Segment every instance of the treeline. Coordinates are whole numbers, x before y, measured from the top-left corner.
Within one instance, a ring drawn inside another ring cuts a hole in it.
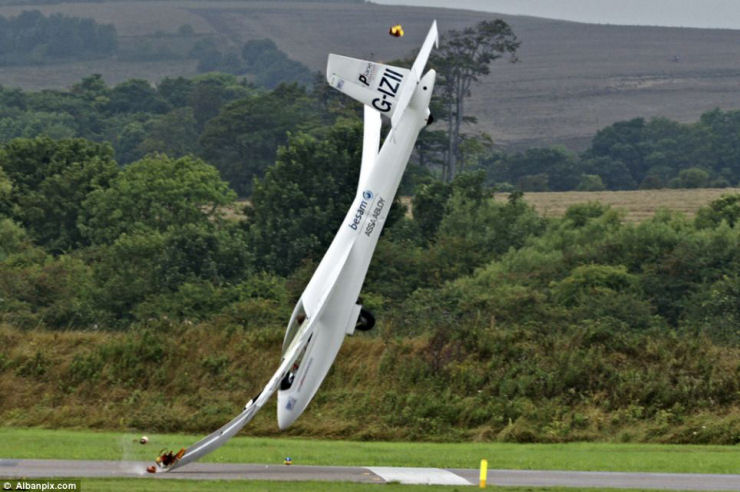
[[[132,79],[112,87],[107,86],[98,74],[87,77],[67,91],[28,92],[0,87],[0,143],[10,142],[13,138],[43,135],[55,138],[79,137],[111,145],[118,163],[126,165],[150,153],[161,152],[175,158],[187,155],[197,155],[216,165],[224,178],[242,195],[250,194],[253,177],[262,175],[265,168],[274,162],[277,147],[286,141],[286,133],[298,129],[315,129],[337,117],[323,109],[320,96],[298,85],[282,85],[271,91],[263,90],[227,74],[207,74],[193,78],[165,78],[155,87],[145,80]]]
[[[479,165],[487,170],[489,182],[497,184],[501,189],[515,188],[527,191],[552,191],[581,190],[585,191],[708,187],[721,188],[740,184],[740,112],[715,109],[703,114],[698,122],[683,124],[663,118],[654,118],[648,121],[641,118],[616,123],[597,132],[587,150],[578,155],[561,147],[531,149],[513,154],[501,153],[482,159]]]
[[[312,408],[331,415],[336,428],[309,413],[295,433],[361,438],[492,439],[531,441],[614,438],[682,442],[739,443],[740,337],[740,195],[727,196],[702,209],[693,220],[665,211],[640,224],[625,224],[618,212],[597,204],[575,205],[560,219],[543,219],[515,193],[506,204],[493,201],[479,174],[463,174],[450,184],[432,183],[419,187],[411,218],[396,203],[363,289],[363,302],[379,319],[377,332],[353,343]],[[245,219],[234,215],[236,197],[214,168],[198,158],[152,155],[120,169],[109,146],[80,139],[17,139],[0,148],[0,324],[6,325],[0,350],[0,379],[31,391],[53,391],[49,402],[66,402],[64,413],[53,412],[55,424],[83,425],[91,417],[97,426],[204,431],[222,423],[263,384],[276,359],[286,319],[353,198],[361,147],[361,125],[343,119],[316,135],[297,130],[280,150],[276,161],[256,183]],[[16,397],[3,404],[6,421],[27,425],[49,422],[43,401],[31,409]],[[73,329],[82,332],[32,346],[21,342]],[[108,393],[117,410],[84,414]],[[62,347],[75,337],[90,341],[71,351]],[[103,336],[92,332],[124,330],[126,334]],[[275,432],[267,419],[259,432]]]
[[[17,65],[45,63],[69,59],[83,59],[109,56],[116,52],[118,41],[116,29],[112,24],[99,24],[92,19],[66,16],[62,14],[52,14],[47,18],[39,10],[24,11],[15,17],[6,18],[0,15],[0,65]]]
[[[198,60],[197,68],[200,73],[217,71],[237,75],[244,75],[254,84],[258,86],[273,89],[281,83],[297,83],[304,86],[312,85],[316,77],[305,65],[289,58],[271,39],[253,40],[246,42],[242,47],[241,51],[228,47],[222,49],[214,38],[206,38],[196,42],[190,51],[189,56]]]
[[[253,178],[263,176],[266,168],[275,162],[275,149],[286,142],[286,132],[321,133],[323,127],[340,117],[355,118],[357,108],[323,83],[313,85],[279,85],[267,90],[230,74],[209,73],[191,79],[167,77],[154,86],[143,80],[131,79],[110,88],[98,74],[86,78],[68,90],[32,92],[0,87],[0,144],[16,138],[46,135],[55,138],[81,137],[94,141],[111,143],[117,163],[125,165],[153,152],[164,152],[173,158],[193,154],[214,165],[241,197],[251,194]],[[502,191],[620,190],[671,187],[730,187],[740,183],[740,141],[740,111],[724,111],[717,109],[704,114],[697,123],[684,124],[660,118],[647,121],[640,118],[611,125],[597,132],[588,149],[579,155],[562,148],[536,148],[518,153],[497,152],[480,145],[466,160],[468,169],[484,169],[486,184]],[[269,87],[285,77],[266,68],[276,49],[270,41],[256,41],[245,44],[242,59],[257,74],[252,81]],[[439,170],[427,139],[420,139],[403,190],[412,195],[416,184],[433,181]],[[305,83],[309,73],[296,68],[295,77]],[[290,59],[283,58],[287,71],[292,71]]]
[[[120,169],[109,146],[80,139],[16,139],[0,148],[0,232],[0,291],[2,320],[20,326],[126,328],[132,322],[165,315],[174,319],[206,320],[234,303],[275,290],[268,286],[294,282],[301,287],[328,246],[354,195],[362,137],[360,124],[341,119],[319,136],[301,132],[291,135],[263,179],[256,181],[250,204],[242,215],[235,194],[214,167],[195,157],[172,158],[155,153]],[[623,224],[616,212],[595,204],[572,207],[563,219],[544,220],[514,192],[506,205],[492,201],[479,173],[462,174],[452,184],[433,183],[420,186],[412,202],[414,218],[406,217],[403,206],[396,203],[364,289],[369,306],[428,331],[444,319],[454,322],[479,313],[502,320],[543,324],[554,318],[575,325],[589,319],[617,330],[677,329],[685,333],[703,333],[722,343],[740,343],[738,300],[740,256],[737,222],[740,218],[740,196],[728,196],[701,210],[694,221],[664,213],[641,225]]]

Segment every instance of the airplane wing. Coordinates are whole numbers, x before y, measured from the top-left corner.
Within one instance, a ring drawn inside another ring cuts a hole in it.
[[[407,84],[400,96],[397,104],[399,108],[391,118],[391,123],[394,127],[400,118],[404,108],[408,105],[415,89],[421,78],[432,49],[434,45],[438,47],[438,33],[436,19],[432,24],[425,40],[410,70],[414,84]]]
[[[219,429],[187,448],[184,455],[169,466],[162,467],[160,471],[170,471],[185,465],[200,458],[205,455],[210,453],[219,448],[235,435],[248,423],[252,420],[257,413],[278,388],[280,382],[291,367],[311,337],[313,330],[311,324],[307,323],[306,327],[296,338],[283,358],[279,367],[259,394],[248,402],[241,413]]]
[[[382,125],[381,117],[379,112],[369,106],[364,105],[363,144],[362,159],[358,189],[365,189],[364,184],[371,169],[374,167],[379,150],[381,125]]]
[[[421,79],[426,64],[431,53],[432,47],[438,47],[439,42],[438,35],[436,20],[434,20],[425,40],[412,66],[411,71],[415,76],[417,81]]]
[[[319,307],[324,306],[324,300],[331,294],[331,290],[327,290],[322,286],[329,285],[335,285],[338,278],[345,266],[351,254],[355,238],[353,237],[352,242],[343,244],[337,244],[333,242],[330,249],[336,246],[342,249],[341,256],[338,256],[335,261],[328,262],[322,261],[309,282],[301,298],[306,314],[309,319],[315,319],[320,316]]]
[[[219,448],[251,421],[257,413],[267,401],[278,389],[280,382],[291,368],[308,343],[314,331],[314,325],[320,317],[322,311],[316,310],[313,306],[321,306],[325,304],[319,299],[307,300],[304,295],[304,300],[313,307],[310,312],[306,305],[308,317],[305,325],[289,345],[278,368],[259,394],[247,403],[244,409],[239,415],[217,430],[186,449],[184,454],[169,465],[164,466],[160,465],[160,471],[170,471],[190,463]],[[330,275],[334,277],[340,274],[352,248],[350,246],[334,267]],[[331,292],[320,292],[327,297]]]

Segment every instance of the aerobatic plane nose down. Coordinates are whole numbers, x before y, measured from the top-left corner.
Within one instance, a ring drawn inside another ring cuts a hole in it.
[[[279,429],[283,430],[290,426],[296,419],[300,412],[294,412],[285,408],[286,407],[282,406],[278,406],[277,414],[277,418],[278,424]]]
[[[359,180],[355,198],[328,249],[305,288],[294,309],[286,329],[279,366],[262,390],[246,404],[241,413],[218,429],[187,448],[183,448],[176,454],[170,450],[161,454],[150,468],[156,471],[170,471],[192,462],[220,447],[244,427],[277,391],[277,423],[281,430],[290,426],[305,410],[328,374],[346,337],[374,326],[374,318],[362,305],[360,294],[376,246],[419,133],[424,126],[432,122],[429,105],[435,81],[434,69],[423,73],[433,47],[439,45],[436,20],[431,26],[412,66],[406,68],[332,54],[327,59],[327,81],[334,88],[363,104],[363,146]],[[384,121],[391,126],[381,144],[381,130]]]

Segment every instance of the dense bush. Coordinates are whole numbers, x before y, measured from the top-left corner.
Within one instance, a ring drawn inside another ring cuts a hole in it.
[[[360,439],[413,440],[491,440],[521,442],[558,442],[596,440],[731,444],[740,443],[740,417],[737,406],[739,350],[716,346],[703,337],[619,331],[596,320],[573,327],[557,322],[545,327],[518,327],[507,322],[485,323],[473,320],[437,328],[433,333],[414,337],[369,338],[362,336],[347,341],[323,387],[297,425],[286,431],[291,435]],[[121,334],[27,331],[0,326],[0,390],[9,396],[0,402],[0,415],[8,425],[82,426],[125,430],[210,432],[231,418],[268,378],[278,361],[282,331],[273,319],[247,330],[226,318],[194,325],[180,324],[164,319],[146,321]],[[251,435],[277,435],[272,409],[264,409],[250,426]],[[41,400],[30,397],[34,394],[45,394]]]

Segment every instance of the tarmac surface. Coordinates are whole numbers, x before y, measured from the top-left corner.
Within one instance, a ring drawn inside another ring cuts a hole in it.
[[[17,478],[120,477],[145,477],[161,479],[241,480],[290,481],[317,481],[375,483],[397,482],[411,484],[478,485],[479,471],[475,469],[410,468],[392,467],[337,467],[321,466],[202,463],[193,463],[169,473],[148,474],[145,470],[150,462],[114,461],[47,460],[28,460],[0,459],[0,480]],[[487,481],[488,486],[544,486],[673,490],[721,490],[740,491],[740,475],[653,473],[594,472],[488,469]]]

